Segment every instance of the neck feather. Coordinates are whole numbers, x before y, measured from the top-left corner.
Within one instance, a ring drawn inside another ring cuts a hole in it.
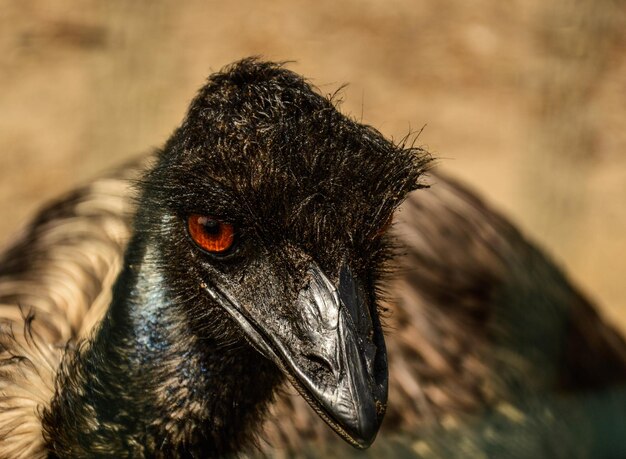
[[[119,457],[172,456],[208,457],[230,455],[253,441],[255,427],[259,429],[264,408],[281,379],[275,367],[259,355],[241,338],[233,342],[223,330],[206,330],[202,336],[192,331],[185,314],[170,293],[150,245],[135,238],[128,247],[125,268],[116,282],[112,304],[92,339],[67,352],[59,371],[56,393],[50,407],[44,414],[44,429],[50,449],[59,456],[92,457],[96,451]],[[235,327],[219,307],[214,306],[217,325]]]

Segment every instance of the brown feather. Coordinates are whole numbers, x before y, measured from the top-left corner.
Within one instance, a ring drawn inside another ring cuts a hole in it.
[[[144,161],[102,177],[46,206],[5,252],[0,263],[0,350],[0,457],[47,457],[42,436],[41,413],[53,397],[56,373],[66,345],[71,346],[78,340],[87,336],[101,317],[109,304],[112,285],[121,267],[122,254],[130,233],[130,221],[133,213],[132,182],[146,165]]]
[[[428,435],[432,428],[461,429],[465,420],[494,409],[517,427],[523,439],[523,422],[542,423],[543,419],[527,420],[524,413],[517,408],[520,385],[537,394],[563,394],[591,388],[600,388],[626,381],[626,343],[616,330],[604,321],[594,308],[553,263],[509,222],[470,191],[453,180],[433,171],[431,188],[413,192],[396,213],[392,233],[397,240],[398,255],[393,261],[395,274],[385,287],[388,293],[386,342],[389,356],[390,390],[386,418],[379,436],[384,438],[403,433],[413,442],[412,453],[427,457],[434,451],[442,451],[441,433]],[[291,455],[301,451],[325,451],[337,457],[351,453],[337,442],[296,394],[288,392],[275,407],[274,419],[267,424],[268,453],[279,444]],[[557,352],[547,354],[542,346],[546,343],[557,346]],[[443,448],[446,457],[460,450]],[[527,327],[533,328],[536,336],[523,333]],[[521,309],[522,319],[516,317]]]

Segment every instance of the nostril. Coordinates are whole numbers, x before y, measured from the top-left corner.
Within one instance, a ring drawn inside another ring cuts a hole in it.
[[[318,354],[314,353],[309,353],[304,355],[307,360],[309,372],[317,378],[322,379],[326,377],[332,376],[334,373],[332,364],[328,360],[322,356]]]

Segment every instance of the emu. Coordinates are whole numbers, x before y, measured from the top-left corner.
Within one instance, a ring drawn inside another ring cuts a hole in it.
[[[44,207],[0,260],[0,299],[2,319],[0,383],[0,457],[220,457],[269,448],[256,437],[268,437],[272,448],[293,452],[308,448],[305,438],[332,444],[331,430],[353,447],[366,448],[373,442],[387,410],[384,430],[417,433],[409,439],[413,454],[458,455],[507,447],[483,433],[483,426],[524,434],[523,451],[566,450],[550,436],[557,431],[570,440],[584,438],[568,420],[549,425],[550,415],[600,407],[607,422],[621,420],[619,388],[610,402],[596,402],[598,391],[625,378],[625,344],[545,256],[525,240],[512,226],[457,183],[436,174],[430,190],[420,190],[431,159],[424,150],[394,145],[370,127],[349,120],[299,76],[275,64],[247,58],[211,76],[191,104],[187,117],[159,152],[104,176]],[[583,432],[588,443],[571,442],[572,451],[594,452],[596,433],[593,425]],[[298,425],[264,423],[274,399],[276,420],[299,419]],[[574,409],[561,398],[566,393],[576,394]],[[299,395],[280,392],[288,380]],[[398,268],[394,280],[384,274],[394,264]],[[386,340],[391,369],[388,378]],[[472,445],[454,442],[461,436]],[[408,194],[408,203],[394,213]],[[389,328],[384,340],[381,322]]]

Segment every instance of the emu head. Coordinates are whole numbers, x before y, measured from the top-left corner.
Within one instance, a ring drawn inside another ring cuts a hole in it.
[[[282,372],[324,420],[347,441],[357,447],[366,447],[373,441],[385,411],[387,395],[387,365],[384,341],[377,309],[377,283],[386,254],[384,230],[396,208],[408,192],[418,187],[418,178],[428,160],[420,150],[396,147],[371,128],[340,115],[331,101],[317,94],[302,78],[278,65],[247,59],[211,76],[192,103],[187,117],[163,149],[154,168],[146,179],[139,211],[156,231],[151,234],[167,263],[166,273],[188,318],[189,326],[197,336],[215,336],[218,330],[223,339],[252,346]]]

